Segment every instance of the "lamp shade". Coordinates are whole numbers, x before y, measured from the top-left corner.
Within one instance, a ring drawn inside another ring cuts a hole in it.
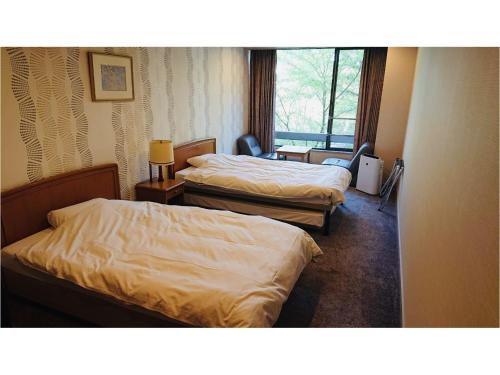
[[[174,162],[174,158],[173,147],[172,141],[168,140],[152,140],[150,143],[150,152],[149,161],[154,164],[170,164]]]

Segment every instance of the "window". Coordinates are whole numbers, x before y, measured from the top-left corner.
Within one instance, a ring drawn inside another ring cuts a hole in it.
[[[276,129],[275,142],[276,147],[284,145],[306,145],[318,149],[352,151],[353,147],[360,81],[361,69],[365,49],[341,48],[323,49],[305,49],[277,50],[275,124]]]

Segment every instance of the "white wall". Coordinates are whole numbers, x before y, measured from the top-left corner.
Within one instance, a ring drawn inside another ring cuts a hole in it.
[[[418,54],[414,85],[403,156],[405,168],[399,191],[398,210],[402,276],[403,319],[405,327],[490,327],[499,325],[499,251],[498,190],[499,166],[498,158],[499,104],[499,53],[497,48],[420,48]]]
[[[403,147],[410,105],[417,52],[417,48],[389,48],[387,58],[378,124],[376,141],[375,146],[375,153],[384,160],[384,174],[387,178],[397,157],[402,158]]]

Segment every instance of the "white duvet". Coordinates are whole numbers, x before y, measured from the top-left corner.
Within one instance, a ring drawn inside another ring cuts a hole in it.
[[[190,207],[168,206],[155,203],[100,200],[68,219],[36,244],[21,241],[6,247],[4,251],[26,264],[82,286],[161,313],[171,318],[197,326],[216,327],[270,327],[276,322],[282,307],[300,274],[313,256],[321,254],[321,250],[307,233],[297,227],[258,216],[246,216],[224,211],[216,211]]]
[[[287,199],[308,198],[334,205],[344,202],[344,192],[349,186],[351,179],[351,174],[347,169],[334,166],[326,166],[290,161],[277,161],[264,159],[243,155],[213,154],[207,154],[187,159],[195,168],[183,177],[192,182],[235,190],[263,196]]]

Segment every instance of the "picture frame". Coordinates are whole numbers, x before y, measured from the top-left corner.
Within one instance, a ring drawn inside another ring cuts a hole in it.
[[[92,101],[129,101],[134,100],[133,65],[132,56],[106,54],[95,52],[88,52],[89,62]]]

